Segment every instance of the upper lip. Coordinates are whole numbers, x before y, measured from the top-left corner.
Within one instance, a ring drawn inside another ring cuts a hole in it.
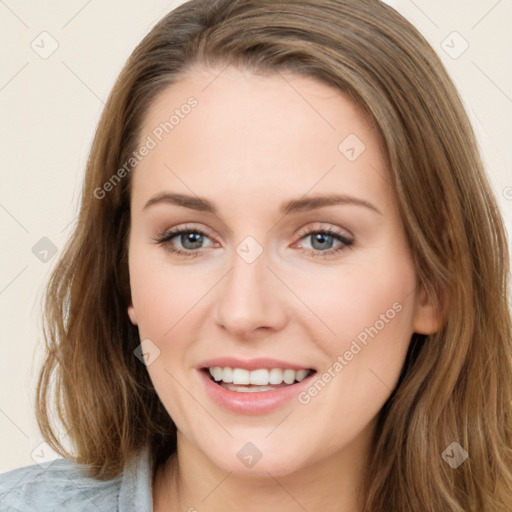
[[[198,366],[199,369],[218,367],[240,368],[248,370],[267,369],[275,368],[301,370],[302,369],[313,369],[312,367],[305,365],[269,358],[256,358],[244,360],[226,356],[202,361]]]

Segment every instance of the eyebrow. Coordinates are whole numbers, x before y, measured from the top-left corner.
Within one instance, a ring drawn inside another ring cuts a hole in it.
[[[346,194],[330,194],[328,195],[319,195],[290,200],[281,204],[280,213],[285,215],[317,209],[328,206],[349,204],[364,207],[382,215],[382,213],[378,208],[368,201]],[[183,194],[166,192],[162,192],[149,199],[144,206],[143,210],[157,204],[170,204],[217,215],[217,210],[213,203],[205,198]]]

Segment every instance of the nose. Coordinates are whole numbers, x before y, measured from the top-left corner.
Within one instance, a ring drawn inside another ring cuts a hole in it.
[[[216,306],[216,321],[219,326],[237,338],[248,338],[253,337],[258,333],[267,334],[282,329],[286,323],[286,308],[284,303],[286,299],[283,295],[285,288],[282,283],[268,267],[268,260],[265,251],[252,262],[247,261],[236,252],[233,257],[233,266],[225,278],[222,286],[218,287],[218,293],[219,297]]]

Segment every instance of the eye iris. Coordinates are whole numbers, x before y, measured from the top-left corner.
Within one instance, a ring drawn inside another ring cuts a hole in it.
[[[201,247],[203,235],[202,235],[198,233],[188,233],[186,234],[182,234],[180,238],[180,241],[185,249],[194,249],[199,248]],[[193,245],[191,246],[186,246],[189,242]]]
[[[318,234],[313,235],[313,242],[312,244],[313,248],[318,249],[325,249],[328,245],[328,248],[330,248],[332,244],[333,240],[333,237],[329,235],[321,233],[316,233]],[[317,242],[321,243],[319,247],[315,247],[315,245],[316,241]],[[327,242],[331,242],[326,244],[326,240],[327,238]]]

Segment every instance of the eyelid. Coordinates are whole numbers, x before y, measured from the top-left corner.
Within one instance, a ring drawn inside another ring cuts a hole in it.
[[[348,229],[344,228],[336,227],[329,223],[321,222],[316,222],[314,223],[309,223],[304,227],[300,229],[297,236],[301,238],[311,233],[322,231],[330,231],[338,236],[342,236],[348,239],[354,239],[354,236]]]
[[[206,227],[196,225],[186,224],[184,225],[180,225],[160,231],[155,235],[154,240],[156,241],[160,241],[164,238],[171,238],[183,232],[197,232],[205,235],[212,239],[214,239],[213,231]]]

